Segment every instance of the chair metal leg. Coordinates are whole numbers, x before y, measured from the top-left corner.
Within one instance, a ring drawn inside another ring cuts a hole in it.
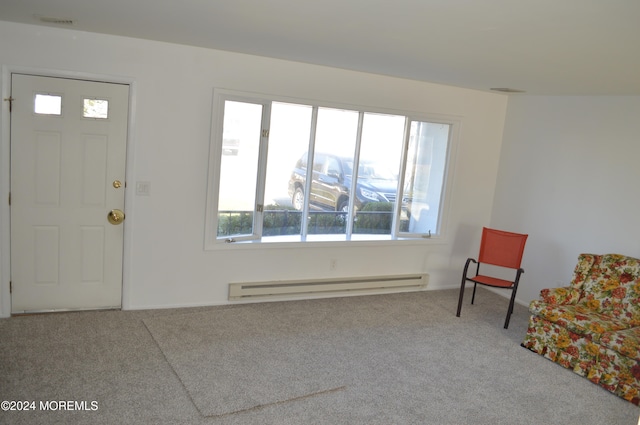
[[[465,288],[466,278],[463,276],[461,283],[458,306],[457,309],[456,317],[460,317],[461,309],[463,301],[464,291]]]
[[[515,300],[516,295],[517,285],[512,289],[512,295],[510,301],[504,326],[504,329],[508,329],[509,324],[510,320],[510,317],[513,312]]]
[[[476,291],[477,283],[474,282],[474,287],[472,297],[471,304],[473,305],[474,303]]]
[[[508,329],[509,324],[510,320],[510,317],[513,311],[513,307],[514,299],[512,296],[507,314],[504,326],[504,329]]]
[[[467,278],[467,274],[470,263],[476,263],[476,260],[472,258],[468,258],[465,264],[462,277],[461,284],[459,299],[456,317],[460,317],[461,310],[463,299],[466,281],[468,280]],[[474,292],[475,290],[475,285],[474,287]]]
[[[520,277],[524,272],[524,271],[521,267],[517,272],[514,282],[512,290],[512,295],[510,300],[509,307],[506,318],[504,328],[507,329],[509,324],[511,314],[513,313],[515,300],[519,282]]]

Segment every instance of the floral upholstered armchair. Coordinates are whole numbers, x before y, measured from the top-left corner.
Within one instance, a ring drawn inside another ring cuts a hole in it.
[[[541,299],[532,301],[529,307],[531,315],[523,346],[567,368],[636,405],[640,405],[640,260],[616,254],[597,255],[581,253],[569,287],[547,289],[541,290]]]

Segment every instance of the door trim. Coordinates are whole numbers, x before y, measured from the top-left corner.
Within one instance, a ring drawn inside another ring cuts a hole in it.
[[[0,318],[11,316],[11,297],[10,290],[11,268],[10,208],[8,203],[10,188],[10,123],[9,102],[5,101],[11,94],[11,74],[16,73],[40,76],[95,81],[129,85],[129,106],[125,171],[129,189],[125,191],[125,205],[127,220],[123,223],[124,229],[122,269],[122,310],[128,310],[130,306],[132,251],[133,242],[132,235],[132,227],[135,217],[135,198],[134,183],[136,179],[134,154],[136,150],[135,145],[136,106],[137,88],[135,78],[110,75],[37,68],[3,65],[0,79],[2,87],[2,110],[0,122],[0,274]]]

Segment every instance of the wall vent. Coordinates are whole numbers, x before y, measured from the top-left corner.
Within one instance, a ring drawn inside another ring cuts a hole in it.
[[[46,17],[39,17],[39,20],[44,23],[62,25],[73,25],[74,21],[71,19],[64,18]]]
[[[415,274],[411,275],[403,275],[360,277],[304,280],[229,283],[229,300],[233,301],[266,298],[282,298],[293,297],[297,298],[306,297],[363,293],[381,293],[415,291],[425,289],[428,283],[429,274]]]

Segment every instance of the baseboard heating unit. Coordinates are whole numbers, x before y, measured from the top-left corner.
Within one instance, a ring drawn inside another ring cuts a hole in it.
[[[233,301],[266,298],[277,298],[314,296],[365,293],[380,293],[414,291],[427,288],[429,274],[413,274],[407,275],[338,278],[304,280],[278,281],[229,283],[229,300]]]

